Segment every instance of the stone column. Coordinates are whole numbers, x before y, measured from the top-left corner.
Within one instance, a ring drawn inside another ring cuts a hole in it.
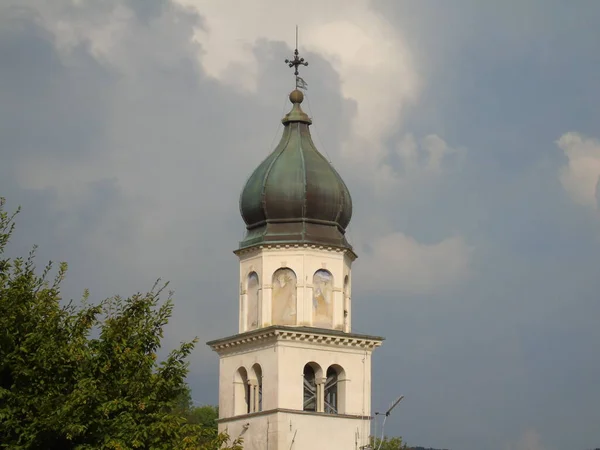
[[[248,412],[250,413],[255,412],[255,406],[256,388],[255,390],[256,385],[256,381],[252,380],[248,380],[249,392],[249,402],[248,400],[249,407]]]
[[[260,400],[259,395],[259,386],[258,382],[254,382],[253,386],[254,392],[254,412],[256,412],[260,411],[259,404]]]
[[[319,412],[324,412],[324,389],[326,381],[326,378],[317,378],[315,379],[316,387],[316,411]]]

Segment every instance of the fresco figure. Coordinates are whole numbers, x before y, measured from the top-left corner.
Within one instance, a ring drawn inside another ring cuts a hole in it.
[[[259,320],[259,309],[260,305],[259,300],[259,281],[258,276],[254,271],[248,276],[247,287],[247,330],[252,330],[258,328]]]
[[[282,325],[296,325],[296,315],[297,281],[295,273],[290,268],[281,268],[276,271],[273,276],[272,287],[272,323]]]
[[[320,327],[333,327],[333,277],[331,273],[325,270],[318,270],[313,277],[313,326]]]

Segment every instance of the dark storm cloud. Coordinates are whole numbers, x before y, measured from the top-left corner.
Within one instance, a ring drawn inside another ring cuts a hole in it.
[[[558,170],[566,158],[554,143],[566,131],[576,130],[599,137],[591,122],[599,117],[597,67],[592,51],[599,38],[591,28],[598,9],[591,3],[574,16],[561,6],[528,3],[514,15],[505,7],[379,3],[374,4],[404,30],[427,82],[422,94],[386,145],[391,169],[403,175],[406,162],[397,151],[407,134],[414,133],[418,152],[424,152],[423,137],[436,134],[452,149],[465,149],[465,156],[448,155],[450,168],[440,177],[424,176],[423,153],[419,153],[421,178],[378,196],[361,172],[343,159],[342,143],[350,139],[358,105],[341,95],[340,76],[320,54],[310,54],[312,79],[306,105],[314,119],[313,139],[344,176],[353,194],[356,210],[350,231],[359,252],[354,279],[354,330],[385,335],[388,341],[374,356],[374,408],[379,411],[399,392],[407,396],[387,425],[389,434],[403,434],[410,443],[469,450],[513,446],[528,429],[537,430],[546,449],[597,447],[600,366],[593,353],[600,336],[593,318],[598,317],[597,222],[582,213],[560,186]],[[171,281],[176,293],[175,317],[168,336],[169,344],[198,335],[203,341],[236,331],[238,267],[232,251],[244,232],[236,201],[243,182],[279,138],[279,122],[291,82],[282,59],[289,56],[289,45],[262,38],[251,48],[259,64],[258,88],[255,94],[236,90],[205,74],[198,59],[203,49],[192,40],[194,29],[205,25],[202,16],[165,1],[139,1],[76,5],[66,1],[39,7],[33,2],[19,2],[20,7],[0,7],[0,194],[8,197],[9,207],[24,206],[12,251],[22,254],[34,243],[40,244],[40,259],[67,260],[72,268],[67,287],[68,296],[76,297],[87,286],[95,298],[147,289],[159,275]],[[460,235],[473,250],[468,281],[426,293],[414,292],[391,278],[380,288],[370,281],[373,241],[393,232],[402,232],[426,246]],[[217,358],[201,345],[194,354],[190,379],[197,401],[217,402]],[[57,24],[60,20],[94,33],[95,39],[69,34]],[[229,76],[243,78],[245,67],[232,65]]]

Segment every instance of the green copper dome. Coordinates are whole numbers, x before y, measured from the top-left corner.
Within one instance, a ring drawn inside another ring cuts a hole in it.
[[[352,213],[352,201],[348,189],[340,176],[327,160],[317,150],[311,138],[309,127],[311,120],[302,110],[300,106],[304,96],[300,90],[294,90],[289,97],[293,105],[292,109],[283,119],[284,131],[280,142],[273,152],[260,164],[247,181],[240,197],[240,212],[246,224],[247,231],[246,236],[240,244],[240,249],[265,243],[298,244],[312,244],[339,247],[352,249],[345,237],[345,230],[350,221]]]

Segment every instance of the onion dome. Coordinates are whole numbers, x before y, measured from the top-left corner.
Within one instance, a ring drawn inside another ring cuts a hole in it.
[[[277,147],[256,169],[246,182],[240,197],[240,212],[246,224],[247,232],[244,240],[240,242],[240,249],[262,244],[312,244],[352,249],[345,237],[345,231],[351,219],[352,211],[352,202],[349,190],[338,173],[321,153],[316,148],[312,140],[309,127],[313,121],[302,110],[300,106],[305,95],[298,89],[291,92],[289,98],[293,106],[291,110],[283,119],[284,129],[282,137]]]

